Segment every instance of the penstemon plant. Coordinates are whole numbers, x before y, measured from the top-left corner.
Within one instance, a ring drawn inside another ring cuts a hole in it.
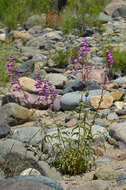
[[[74,111],[79,114],[78,122],[71,132],[71,139],[68,135],[67,137],[66,131],[63,130],[63,126],[58,124],[56,124],[57,128],[57,132],[52,135],[46,134],[44,137],[45,142],[50,143],[51,147],[52,147],[52,151],[48,151],[48,158],[50,166],[54,166],[63,174],[75,175],[80,174],[89,170],[94,166],[96,166],[96,161],[95,163],[96,157],[95,150],[92,145],[94,144],[96,140],[95,135],[92,134],[92,126],[94,125],[96,117],[100,116],[97,112],[99,109],[102,102],[103,96],[103,91],[102,89],[101,96],[101,100],[100,98],[99,104],[95,112],[91,112],[89,113],[94,115],[93,118],[92,122],[89,122],[88,118],[90,106],[83,103],[83,93],[81,94],[80,107]],[[89,73],[92,66],[88,64],[87,57],[87,52],[90,50],[89,45],[86,39],[83,39],[82,42],[78,48],[77,46],[78,54],[73,57],[74,59],[74,70],[77,70],[79,68],[77,64],[80,63],[82,64],[82,76],[85,83],[87,78],[89,77],[87,76],[84,79],[84,73],[88,74]],[[88,92],[86,92],[84,96],[88,97]],[[55,141],[57,142],[53,143],[53,139],[57,140]],[[104,134],[102,134],[103,139],[105,138]],[[105,80],[104,85],[106,81],[107,80]]]
[[[83,91],[80,99],[80,107],[73,111],[80,116],[78,116],[78,121],[75,127],[71,131],[70,137],[64,129],[64,126],[55,122],[54,112],[52,112],[53,105],[51,104],[49,108],[49,112],[51,113],[55,123],[57,127],[57,132],[52,135],[47,134],[47,130],[48,126],[42,126],[41,132],[43,136],[42,142],[52,145],[50,149],[46,149],[48,157],[46,159],[50,166],[54,166],[63,174],[76,175],[88,171],[93,167],[96,166],[96,154],[95,149],[92,145],[94,144],[96,140],[95,135],[92,134],[92,126],[94,125],[96,117],[100,116],[97,112],[98,108],[99,109],[102,102],[103,95],[103,91],[102,89],[101,98],[98,107],[95,112],[89,112],[90,106],[83,103]],[[74,64],[74,69],[77,70],[78,68],[78,63],[82,63],[82,76],[85,83],[88,76],[84,77],[84,73],[88,74],[92,66],[88,64],[87,58],[87,54],[90,50],[89,45],[86,39],[83,39],[79,47],[77,47],[78,55],[74,55],[73,60]],[[57,97],[56,96],[53,84],[46,80],[40,80],[39,76],[35,75],[36,85],[35,85],[38,90],[38,97],[37,101],[41,102],[50,98],[53,100]],[[14,77],[17,79],[10,84],[16,84],[15,90],[22,89],[18,82],[18,78],[20,74],[18,69],[14,67],[12,63],[15,61],[15,58],[11,57],[9,59],[8,69],[11,73],[10,72],[10,77]],[[108,50],[107,53],[107,63],[112,62],[112,56]],[[93,120],[89,122],[88,118],[89,114],[93,114]],[[88,92],[86,92],[84,96],[88,97]],[[41,121],[41,117],[38,121],[41,125],[42,119]],[[45,98],[42,97],[44,94]],[[55,138],[55,144],[53,140],[54,140]]]

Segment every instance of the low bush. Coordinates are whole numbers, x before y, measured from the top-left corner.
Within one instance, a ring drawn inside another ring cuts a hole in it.
[[[106,0],[108,1],[102,0],[104,1],[98,0],[78,0],[80,1],[72,0],[68,0],[67,3],[67,5],[61,13],[61,20],[60,25],[63,31],[67,33],[69,33],[72,29],[77,27],[80,31],[80,33],[81,35],[87,26],[94,27],[102,28],[102,20],[101,22],[98,18],[100,12],[104,10],[104,7],[112,0]]]
[[[52,1],[50,0],[43,1],[43,0],[24,0],[0,0],[0,17],[2,21],[10,28],[8,29],[16,28],[18,24],[21,24],[25,22],[28,18],[30,16],[33,14],[39,14],[46,13],[51,9],[51,5]]]

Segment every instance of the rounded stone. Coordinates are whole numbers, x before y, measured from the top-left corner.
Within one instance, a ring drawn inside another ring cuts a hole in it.
[[[103,97],[100,95],[96,96],[95,96],[91,98],[91,105],[95,108],[108,108],[112,106],[113,102],[113,97],[109,95],[103,95]],[[101,100],[101,104],[100,102]]]

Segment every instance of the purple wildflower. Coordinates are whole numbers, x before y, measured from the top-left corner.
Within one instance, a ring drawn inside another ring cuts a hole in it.
[[[11,84],[12,85],[16,84],[18,82],[16,81],[12,81]]]
[[[75,64],[73,67],[74,70],[77,70],[78,68],[77,64],[76,66]]]
[[[11,73],[7,75],[9,76],[7,77],[13,77],[15,75]]]
[[[44,91],[40,90],[38,91],[38,95],[40,95],[44,93],[42,92]]]
[[[110,50],[108,48],[106,51],[107,61],[107,63],[109,63],[113,64],[114,63],[112,54]]]
[[[50,104],[49,107],[51,110],[53,108],[53,104]]]
[[[40,102],[44,101],[43,100],[43,98],[42,97],[38,97],[37,101]]]
[[[16,60],[16,57],[12,56],[11,56],[7,58],[7,61],[12,62]]]
[[[15,68],[15,72],[19,72],[19,68]]]
[[[84,55],[84,53],[82,52],[80,52],[80,56],[83,57]]]

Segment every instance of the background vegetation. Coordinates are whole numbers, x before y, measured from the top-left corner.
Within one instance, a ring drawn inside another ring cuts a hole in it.
[[[67,33],[71,31],[72,29],[77,27],[82,32],[87,25],[92,26],[96,26],[100,27],[101,25],[101,21],[99,21],[98,16],[101,11],[103,11],[104,7],[112,0],[78,0],[80,1],[74,0],[67,0],[67,6],[65,6],[65,8],[60,11],[61,21],[60,19],[60,24],[58,24],[58,28],[60,26],[63,30],[63,31]],[[0,19],[4,21],[4,22],[10,29],[12,28],[16,28],[17,24],[19,23],[21,24],[25,22],[28,18],[30,16],[34,14],[38,14],[47,13],[51,11],[58,11],[57,6],[57,1],[59,0],[45,0],[47,1],[41,0],[0,0]]]

